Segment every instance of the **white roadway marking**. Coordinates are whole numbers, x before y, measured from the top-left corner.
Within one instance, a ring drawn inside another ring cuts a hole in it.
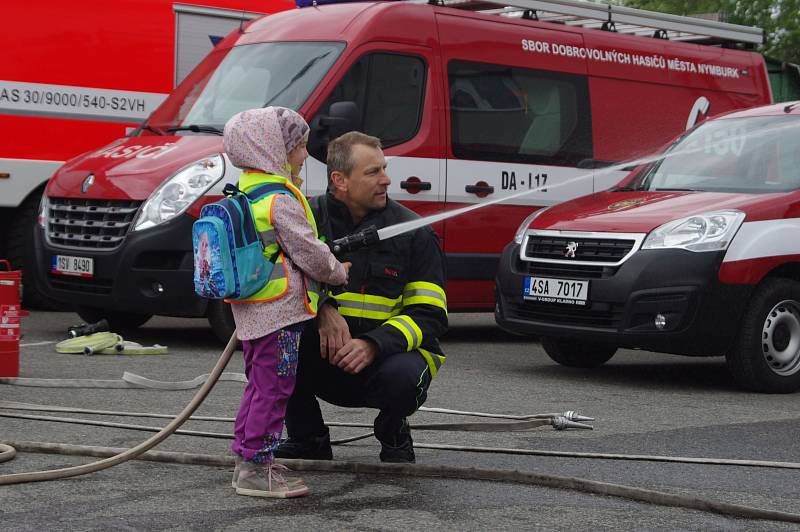
[[[28,347],[44,345],[53,344],[58,342],[56,341],[41,341],[43,342],[39,342],[24,344],[20,344],[20,347]]]

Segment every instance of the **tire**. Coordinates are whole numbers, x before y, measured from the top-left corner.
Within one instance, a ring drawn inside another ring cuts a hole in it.
[[[35,259],[33,232],[37,221],[42,190],[31,193],[23,202],[16,211],[9,216],[9,226],[7,254],[13,267],[22,269],[23,301],[23,307],[29,309],[52,310],[69,310],[69,304],[59,302],[49,297],[37,284],[34,277]]]
[[[207,313],[207,318],[214,334],[222,343],[227,344],[236,327],[230,307],[230,304],[220,300],[209,301]]]
[[[88,324],[94,323],[102,319],[107,319],[111,332],[117,332],[130,331],[136,329],[148,321],[153,315],[107,310],[83,306],[75,306],[75,312]]]
[[[765,281],[755,290],[747,306],[736,344],[726,355],[727,365],[736,382],[748,390],[765,393],[790,393],[800,389],[800,282],[783,278],[773,278]]]
[[[548,356],[554,361],[561,365],[580,368],[590,368],[599,367],[612,358],[618,349],[614,345],[569,340],[565,339],[548,337],[541,337],[541,344]]]

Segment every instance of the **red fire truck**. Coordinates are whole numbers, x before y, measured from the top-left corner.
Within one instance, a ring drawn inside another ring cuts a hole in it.
[[[219,197],[223,184],[237,180],[239,172],[225,159],[220,134],[226,120],[241,109],[278,104],[299,110],[311,124],[310,159],[304,167],[306,193],[313,196],[326,190],[325,147],[330,137],[354,128],[382,138],[393,180],[389,193],[423,215],[508,196],[544,185],[535,193],[435,224],[448,259],[448,302],[451,310],[489,310],[494,307],[493,282],[500,253],[521,221],[534,209],[607,188],[623,174],[594,176],[592,169],[648,153],[703,117],[772,101],[763,57],[743,49],[763,41],[758,29],[571,0],[506,2],[491,1],[350,3],[290,10],[256,20],[223,40],[134,134],[67,162],[50,181],[35,238],[38,283],[54,298],[73,303],[84,319],[107,317],[120,324],[142,324],[150,315],[207,316],[222,337],[230,331],[229,310],[193,295],[190,228],[202,205]],[[547,188],[573,179],[568,186]]]
[[[99,0],[85,0],[79,3],[56,0],[5,0],[2,5],[3,30],[0,34],[0,231],[4,236],[0,241],[0,258],[8,257],[16,267],[25,266],[25,296],[29,303],[38,298],[41,286],[36,285],[28,275],[32,267],[32,232],[43,188],[47,180],[64,161],[125,135],[148,116],[218,42],[241,23],[260,15],[295,7],[292,0],[191,0],[191,4],[165,0],[121,0],[110,3]]]

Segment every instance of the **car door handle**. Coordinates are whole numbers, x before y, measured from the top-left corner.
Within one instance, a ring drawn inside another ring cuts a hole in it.
[[[404,180],[400,182],[400,188],[404,190],[415,191],[431,190],[432,186],[430,182],[416,180],[414,181],[408,180]]]
[[[466,185],[464,190],[468,193],[483,194],[490,194],[494,192],[494,187],[487,185]]]

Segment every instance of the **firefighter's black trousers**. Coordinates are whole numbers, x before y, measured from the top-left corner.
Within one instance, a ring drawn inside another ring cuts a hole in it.
[[[399,353],[379,359],[354,376],[333,365],[320,356],[317,321],[308,322],[301,338],[296,385],[287,407],[286,424],[289,437],[296,440],[305,440],[324,434],[326,430],[317,397],[336,405],[344,407],[369,407],[381,410],[374,422],[375,435],[381,442],[391,445],[399,443],[397,437],[405,417],[416,411],[425,402],[431,378],[427,363],[418,351]]]

